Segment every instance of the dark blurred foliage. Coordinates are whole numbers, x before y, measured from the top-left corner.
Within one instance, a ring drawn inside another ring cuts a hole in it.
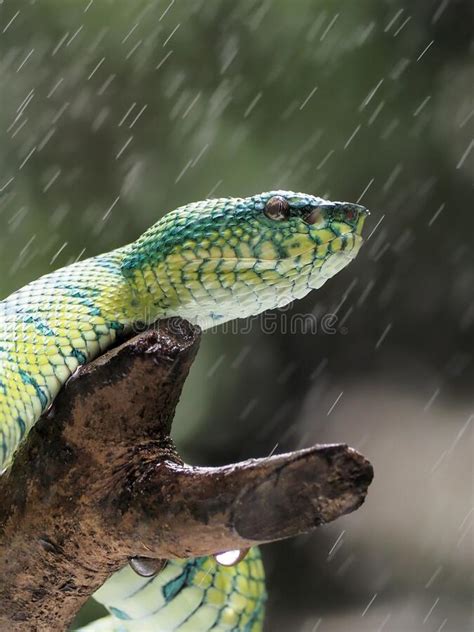
[[[308,538],[265,548],[270,592],[268,630],[470,630],[469,559],[471,552],[472,455],[468,449],[472,428],[474,280],[472,190],[473,158],[473,3],[467,0],[443,0],[403,3],[398,0],[326,0],[98,1],[5,1],[0,6],[1,139],[0,162],[0,295],[80,256],[91,256],[134,239],[165,212],[181,204],[213,195],[246,195],[279,187],[365,203],[372,211],[366,243],[355,263],[320,290],[287,310],[253,322],[248,331],[207,333],[183,396],[175,427],[176,440],[189,461],[214,464],[328,440],[346,441],[360,448],[376,464],[376,480],[365,508]],[[336,334],[285,331],[285,323],[299,314],[320,317],[331,312],[338,316]]]

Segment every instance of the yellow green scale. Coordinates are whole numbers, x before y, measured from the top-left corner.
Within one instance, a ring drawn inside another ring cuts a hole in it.
[[[245,559],[234,566],[221,566],[213,557],[197,558],[190,560],[170,560],[155,578],[138,577],[129,566],[122,569],[94,595],[113,614],[101,621],[82,628],[80,632],[146,632],[167,631],[194,632],[202,630],[259,632],[262,628],[266,595],[263,568],[258,548],[250,549]]]
[[[167,214],[135,242],[127,246],[56,271],[31,283],[0,302],[0,471],[9,465],[19,444],[78,366],[95,358],[113,344],[118,333],[128,333],[136,323],[149,323],[166,316],[180,316],[205,329],[235,318],[242,318],[285,305],[319,287],[356,257],[362,241],[360,234],[367,211],[359,205],[324,200],[315,196],[285,191],[275,191],[244,198],[224,198],[189,204]],[[212,558],[171,562],[159,575],[134,593],[126,587],[145,581],[127,567],[110,578],[97,594],[109,608],[112,615],[87,630],[174,630],[204,632],[211,630],[261,630],[265,591],[259,551],[253,549],[247,558],[231,568],[221,566]],[[174,581],[179,590],[166,589],[167,584]],[[275,208],[284,210],[281,216],[272,212]]]

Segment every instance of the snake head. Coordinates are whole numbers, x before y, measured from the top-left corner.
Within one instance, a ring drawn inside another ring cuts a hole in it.
[[[332,202],[319,197],[298,193],[276,191],[256,197],[255,208],[258,214],[260,210],[260,222],[265,225],[264,234],[274,243],[279,243],[279,253],[282,258],[290,258],[310,252],[317,258],[341,251],[352,252],[354,257],[362,241],[361,233],[365,219],[369,213],[367,209],[361,205],[345,202]]]
[[[228,234],[228,221],[234,225],[233,231],[238,230],[240,243],[230,244],[241,258],[240,268],[244,270],[246,266],[251,266],[252,270],[273,270],[298,287],[298,298],[303,292],[302,279],[306,283],[307,289],[317,288],[349,263],[357,254],[362,243],[362,228],[369,212],[364,206],[346,202],[331,201],[312,195],[282,191],[273,191],[244,199],[225,202],[222,223],[226,226],[222,234]],[[229,252],[229,257],[236,256]]]
[[[272,191],[244,198],[222,198],[189,204],[166,215],[135,243],[125,264],[125,271],[139,286],[138,293],[152,300],[157,313],[182,316],[205,327],[239,317],[244,317],[286,304],[318,287],[344,267],[356,256],[362,242],[361,231],[368,212],[363,206],[344,202],[333,202],[311,195],[286,191]]]

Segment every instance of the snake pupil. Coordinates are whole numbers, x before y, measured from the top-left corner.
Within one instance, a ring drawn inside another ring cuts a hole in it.
[[[265,215],[270,219],[277,221],[288,220],[290,213],[290,207],[288,201],[284,198],[280,196],[272,196],[267,202],[265,206],[264,211]]]

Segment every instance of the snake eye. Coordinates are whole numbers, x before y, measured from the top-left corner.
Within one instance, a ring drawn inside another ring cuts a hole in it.
[[[304,217],[305,223],[312,225],[324,222],[324,210],[320,207],[315,207],[310,210]]]
[[[288,201],[284,198],[280,196],[272,196],[267,202],[264,209],[264,213],[269,219],[277,221],[289,220],[290,211],[290,207]]]

